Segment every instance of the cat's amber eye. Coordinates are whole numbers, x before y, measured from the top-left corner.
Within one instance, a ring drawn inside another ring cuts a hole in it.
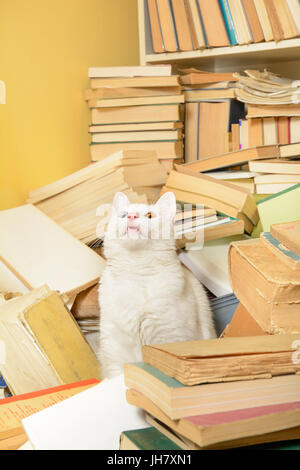
[[[144,216],[149,219],[156,217],[154,216],[156,215],[151,212],[149,212]]]

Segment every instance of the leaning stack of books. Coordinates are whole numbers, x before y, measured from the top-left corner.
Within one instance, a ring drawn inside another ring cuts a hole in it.
[[[255,336],[244,338],[223,338],[208,340],[162,344],[143,347],[143,363],[125,364],[125,383],[127,387],[126,397],[129,403],[144,410],[147,414],[149,423],[181,449],[190,450],[231,448],[271,442],[300,439],[300,377],[297,373],[300,369],[299,362],[292,360],[297,353],[299,334],[284,334],[264,336]],[[129,433],[124,432],[120,448],[129,449],[132,441],[138,442],[138,434],[132,440]]]
[[[234,241],[229,248],[229,274],[232,287],[236,296],[247,311],[248,318],[257,324],[263,334],[272,335],[277,335],[300,332],[300,319],[299,315],[300,301],[300,245],[299,241],[300,220],[283,223],[273,224],[262,232],[259,239],[254,239],[243,241]],[[240,314],[235,312],[235,322],[238,322]],[[247,276],[247,283],[244,282],[245,276]],[[296,361],[299,365],[299,356]]]
[[[167,178],[167,173],[158,160],[154,151],[135,150],[125,151],[121,150],[62,179],[43,187],[30,192],[27,203],[33,204],[79,240],[90,245],[104,235],[105,227],[110,215],[110,205],[116,192],[121,191],[127,195],[132,203],[145,203],[155,201],[161,189]]]
[[[91,118],[92,124],[89,129],[91,136],[91,153],[92,161],[102,160],[111,154],[119,150],[155,150],[158,158],[168,167],[176,160],[183,158],[183,111],[182,106],[184,99],[177,75],[172,75],[172,69],[170,65],[161,66],[111,67],[95,67],[89,69],[89,75],[91,88],[85,92],[85,97],[91,110]]]
[[[154,53],[185,51],[190,51],[210,47],[221,47],[263,42],[268,41],[277,41],[298,37],[300,33],[300,6],[296,0],[185,0],[147,0],[147,4],[150,24],[153,48]]]

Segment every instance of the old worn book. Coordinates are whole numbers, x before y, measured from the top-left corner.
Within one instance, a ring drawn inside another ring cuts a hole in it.
[[[228,130],[232,122],[235,122],[243,113],[243,105],[233,100],[227,99],[221,102],[214,102],[200,101],[191,99],[191,102],[186,102],[185,125],[185,161],[188,162],[205,159],[211,156],[225,153],[229,151],[229,147]],[[211,121],[215,123],[214,126],[210,126]],[[196,93],[202,90],[198,90],[190,93]]]
[[[206,41],[203,27],[200,16],[198,7],[197,0],[188,0],[186,3],[187,12],[191,30],[192,34],[192,38],[195,43],[196,48],[204,48],[206,45]]]
[[[278,143],[281,145],[286,145],[290,143],[290,138],[289,121],[289,117],[285,116],[282,116],[277,118],[277,123]]]
[[[230,42],[228,36],[220,6],[217,0],[198,0],[198,4],[206,35],[207,39],[208,46],[211,47],[229,46]]]
[[[284,38],[287,39],[294,38],[299,36],[299,32],[298,30],[295,22],[288,5],[287,0],[277,0],[276,4],[276,8],[278,13],[278,15],[283,32]]]
[[[253,161],[249,161],[249,166],[250,170],[256,172],[266,174],[264,173],[269,173],[273,175],[273,179],[277,175],[300,175],[300,160],[290,160],[268,159],[269,160]],[[259,177],[254,181],[257,183],[263,183],[271,182],[270,177],[268,181],[265,179],[267,175],[262,175],[264,176]],[[287,181],[280,181],[283,182],[289,182]],[[277,180],[276,182],[281,182]]]
[[[160,23],[160,19],[158,13],[157,7],[156,0],[147,0],[147,4],[150,24],[152,42],[153,52],[156,53],[160,53],[164,52],[164,47],[161,29]]]
[[[219,201],[229,206],[246,215],[254,225],[258,222],[258,215],[255,202],[248,190],[224,181],[216,179],[207,175],[191,170],[187,167],[176,165],[176,171],[171,172],[167,180],[166,185],[168,188],[172,188],[201,195],[205,198],[209,198],[213,200]],[[205,205],[233,217],[235,216],[213,206],[215,205],[212,200],[210,204],[203,204]]]
[[[156,0],[156,4],[159,18],[161,31],[163,39],[164,49],[165,52],[174,52],[178,50],[178,43],[176,34],[176,30],[172,11],[170,2],[167,0]]]
[[[177,420],[173,420],[144,394],[130,388],[126,393],[126,398],[129,403],[144,410],[174,433],[181,439],[181,445],[188,440],[190,444],[189,449],[195,450],[208,448],[211,449],[222,449],[253,445],[268,442],[273,442],[299,438],[299,402],[289,403],[284,404],[241,409],[240,410],[206,414],[207,413],[182,418]],[[190,445],[194,442],[194,446]],[[180,445],[178,440],[176,441]]]
[[[231,166],[245,163],[249,161],[255,160],[272,158],[276,158],[280,156],[280,151],[278,146],[263,146],[255,148],[248,149],[244,149],[237,151],[226,153],[222,155],[218,155],[209,157],[200,161],[191,162],[191,163],[188,162],[184,165],[192,170],[201,172],[208,171]]]
[[[91,89],[87,89],[84,94],[85,100],[100,99],[104,100],[146,97],[164,96],[177,95],[181,94],[181,86],[171,86],[169,87],[130,87],[110,88],[106,87]]]
[[[155,76],[143,77],[111,78],[90,78],[91,89],[106,87],[109,88],[137,87],[160,87],[179,86],[179,79],[177,75],[172,75],[170,76]]]
[[[300,320],[299,316],[300,294],[300,272],[292,269],[271,251],[265,245],[260,239],[253,239],[245,241],[232,243],[229,250],[229,271],[232,287],[236,295],[263,330],[268,333],[272,334],[293,333],[300,332]],[[247,282],[243,281],[247,278]]]
[[[226,338],[231,337],[240,337],[259,336],[267,334],[258,324],[243,305],[240,302],[230,322],[226,327],[222,333],[222,337]]]
[[[183,128],[183,122],[169,121],[171,122],[161,122],[139,123],[116,124],[92,125],[89,126],[89,131],[91,134],[98,133],[111,133],[126,132],[149,131],[157,131],[178,130]]]
[[[171,0],[171,3],[173,11],[173,15],[177,36],[178,42],[178,46],[180,51],[190,51],[194,49],[191,33],[192,33],[188,19],[188,15],[184,0]]]
[[[234,219],[227,217],[218,216],[216,221],[210,223],[200,224],[189,228],[181,227],[175,231],[176,237],[176,244],[177,248],[197,247],[199,240],[206,242],[211,240],[220,239],[244,233],[244,222],[241,220]]]
[[[258,380],[237,380],[229,382],[215,383],[207,383],[199,385],[187,386],[152,366],[144,363],[135,363],[133,364],[125,364],[124,371],[125,384],[128,388],[133,389],[143,394],[162,410],[170,418],[175,420],[189,416],[237,410],[254,407],[296,402],[300,397],[300,376],[296,374],[282,375],[270,378],[262,378]],[[216,341],[234,340],[245,343],[245,338],[224,338]],[[263,343],[270,336],[261,336],[259,340]]]
[[[263,134],[263,126],[262,119],[258,118],[257,119],[253,119],[249,121],[248,131],[249,133],[248,139],[249,147],[258,147],[264,145]]]
[[[276,145],[278,142],[277,137],[277,133],[276,118],[272,117],[266,117],[268,118],[263,118],[263,139],[264,145]]]
[[[100,379],[100,365],[95,355],[81,333],[72,316],[57,293],[51,291],[48,287],[44,286],[20,297],[7,302],[0,306],[0,336],[5,345],[6,353],[6,358],[1,360],[0,367],[1,373],[13,394],[22,394],[73,382],[94,378]]]
[[[125,123],[148,122],[180,121],[182,121],[183,113],[180,104],[170,104],[168,105],[155,105],[133,106],[128,106],[112,108],[94,108],[91,112],[92,124],[118,124]]]
[[[185,102],[188,103],[198,101],[208,101],[212,100],[212,101],[216,100],[235,99],[236,94],[234,86],[231,88],[215,89],[211,88],[209,89],[203,88],[186,90],[185,89],[183,93],[185,98]]]
[[[245,11],[246,16],[251,32],[253,39],[254,42],[256,43],[264,41],[264,36],[262,28],[259,19],[255,5],[254,0],[242,0],[242,4]]]
[[[110,143],[92,143],[90,146],[92,161],[100,161],[117,152],[123,151],[127,152],[128,151],[155,151],[158,159],[183,158],[183,140],[170,140],[162,141],[156,140],[150,141],[132,142],[121,141]]]
[[[88,74],[89,78],[93,78],[132,77],[157,77],[172,76],[172,66],[168,64],[164,64],[162,65],[156,65],[134,66],[119,66],[97,67],[90,67],[88,70]]]
[[[179,94],[171,96],[157,96],[135,97],[106,99],[102,99],[94,98],[88,100],[88,106],[91,108],[114,108],[132,106],[162,105],[181,103],[185,102],[184,101],[184,96]]]
[[[153,193],[158,194],[167,177],[167,173],[159,162],[153,149],[149,151],[142,150],[126,152],[119,151],[96,163],[91,164],[80,170],[57,181],[31,192],[28,201],[33,203],[44,212],[77,238],[85,243],[91,244],[104,234],[98,231],[99,224],[105,225],[110,216],[110,205],[116,192],[121,190],[128,196],[132,203],[147,203],[148,197],[153,198]]]
[[[105,260],[81,243],[40,210],[29,204],[0,212],[0,224],[2,228],[0,235],[0,260],[12,274],[22,284],[28,289],[35,289],[46,283],[53,290],[71,296],[96,283],[99,279],[105,266]],[[14,291],[17,286],[12,281],[12,288],[8,288],[10,283],[10,278],[6,277],[6,290]],[[3,277],[5,272],[1,269]]]
[[[26,442],[28,438],[22,426],[22,419],[51,406],[92,387],[100,382],[96,379],[90,379],[46,389],[11,397],[0,400],[0,421],[1,425],[0,438],[0,450],[5,448],[16,449],[21,445],[19,441]],[[15,446],[11,443],[11,438],[19,436],[18,441]]]
[[[271,25],[264,1],[265,0],[254,0],[255,6],[263,32],[265,41],[273,41],[274,37]]]
[[[251,234],[254,226],[253,224],[246,215],[238,210],[238,209],[223,202],[204,195],[182,190],[173,187],[176,185],[172,182],[172,186],[164,185],[161,191],[161,195],[169,191],[173,192],[177,201],[183,203],[188,203],[194,205],[198,205],[210,207],[223,214],[225,214],[234,219],[241,220],[244,224],[244,230],[249,234]],[[171,170],[170,174],[173,172]]]
[[[224,72],[206,72],[195,69],[187,69],[184,74],[180,76],[180,82],[185,85],[195,85],[212,83],[225,82],[233,82],[238,80],[234,73]]]
[[[289,116],[291,117],[296,116],[300,116],[300,104],[274,105],[270,105],[268,106],[256,104],[248,104],[247,109],[247,119],[263,117],[262,118],[268,117],[272,117]]]
[[[140,450],[144,451],[155,450],[161,451],[166,450],[180,450],[181,448],[177,445],[170,439],[154,427],[146,427],[148,428],[139,429],[135,430],[125,431],[121,434],[120,441],[120,450]]]
[[[300,365],[294,364],[292,359],[293,352],[297,350],[297,342],[300,338],[300,334],[286,334],[284,335],[270,335],[265,337],[257,336],[248,336],[246,341],[241,338],[224,338],[143,346],[142,351],[144,361],[168,375],[175,378],[185,385],[194,385],[203,383],[236,380],[246,380],[252,378],[262,378],[289,373],[295,373],[300,370]]]
[[[239,44],[248,44],[253,42],[253,38],[248,19],[247,18],[241,0],[228,0],[229,7],[232,14],[234,24],[237,34]]]
[[[99,319],[100,315],[99,294],[98,295],[99,285],[97,284],[83,291],[77,295],[72,307],[71,311],[73,315],[77,320],[89,318],[87,319]]]
[[[280,20],[278,13],[277,6],[277,2],[274,1],[276,0],[264,0],[265,5],[271,25],[272,30],[273,32],[274,40],[276,41],[280,41],[284,39],[285,38],[284,34]]]
[[[276,256],[280,258],[282,262],[286,263],[291,269],[300,270],[300,257],[297,253],[290,249],[283,243],[282,243],[269,232],[263,232],[260,234],[260,238],[263,243],[265,243],[266,247],[273,252]]]
[[[300,220],[295,220],[297,221],[287,223],[277,224],[272,224],[270,228],[271,235],[286,246],[290,250],[300,256]]]
[[[108,132],[102,133],[100,128],[97,133],[92,133],[91,137],[92,143],[118,143],[121,139],[123,143],[127,142],[131,142],[168,141],[180,140],[183,138],[181,130],[165,130],[147,131],[125,132],[120,133],[118,132]]]

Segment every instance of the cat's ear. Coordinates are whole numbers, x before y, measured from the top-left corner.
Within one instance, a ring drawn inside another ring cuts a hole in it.
[[[117,192],[114,197],[113,204],[113,208],[116,210],[117,214],[123,211],[127,211],[128,208],[130,204],[130,202],[125,194],[121,192]]]
[[[167,217],[171,220],[173,220],[176,214],[177,207],[176,206],[176,200],[175,196],[173,192],[168,192],[161,196],[160,198],[157,202],[156,205],[159,209],[163,217]]]

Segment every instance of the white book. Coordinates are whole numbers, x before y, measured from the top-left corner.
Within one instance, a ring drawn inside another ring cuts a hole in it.
[[[172,76],[172,66],[167,64],[165,65],[138,66],[123,66],[101,67],[90,67],[88,70],[88,74],[89,78],[98,78],[137,77],[143,76],[147,77],[156,76]]]
[[[77,293],[88,287],[97,283],[105,267],[105,260],[66,231],[33,205],[29,204],[12,209],[0,211],[0,259],[21,283],[29,290],[38,288],[42,285],[47,284],[51,290],[70,295]],[[7,282],[11,282],[8,278]]]
[[[256,172],[244,171],[232,171],[228,170],[230,171],[218,171],[206,172],[207,175],[217,179],[224,180],[245,179],[253,178],[254,177],[258,175]]]
[[[127,403],[126,398],[126,390],[123,374],[115,378],[106,380],[91,388],[22,420],[22,424],[30,442],[35,450],[119,450],[119,444],[120,436],[123,431],[145,428],[149,426],[141,410]]]
[[[229,246],[232,241],[242,240],[249,238],[245,235],[237,235],[235,236],[204,242],[205,243],[202,249],[182,251],[179,256],[180,261],[189,269],[190,269],[198,280],[209,290],[217,297],[233,293],[229,278],[228,265],[228,252]]]

